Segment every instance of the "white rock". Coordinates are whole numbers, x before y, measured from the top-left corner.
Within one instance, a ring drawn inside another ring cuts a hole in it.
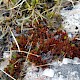
[[[77,57],[76,57],[73,59],[74,63],[75,64],[80,64],[80,59]]]
[[[7,59],[8,58],[10,57],[10,54],[5,52],[3,54],[3,58]]]
[[[71,72],[68,76],[68,79],[71,80],[80,80],[79,75],[78,77],[78,72],[76,71]]]
[[[63,75],[60,75],[59,79],[57,80],[64,80]]]
[[[54,66],[59,66],[59,62],[57,61],[53,61],[51,64]]]
[[[75,7],[71,10],[67,10],[63,9],[61,10],[61,14],[63,18],[63,26],[66,31],[69,32],[73,33],[75,36],[79,31],[80,33],[80,2],[77,4],[73,6]]]
[[[75,61],[79,61],[80,59],[78,57],[74,57],[73,61],[74,60]]]
[[[62,64],[74,63],[73,62],[73,60],[72,59],[64,58],[62,62]]]
[[[51,79],[53,80],[68,80],[62,76],[64,75],[59,75],[61,76],[56,76]]]
[[[53,77],[54,75],[54,71],[51,69],[48,68],[44,70],[42,75],[50,77]]]
[[[59,66],[62,66],[64,64],[60,61],[58,61]]]

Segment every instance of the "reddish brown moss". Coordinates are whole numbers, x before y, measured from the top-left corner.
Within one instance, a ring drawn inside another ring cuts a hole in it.
[[[47,23],[45,22],[41,22],[43,21],[39,20],[39,24],[35,22],[34,24],[36,28],[32,29],[34,30],[29,30],[27,34],[26,33],[27,37],[23,35],[22,35],[18,37],[17,38],[18,42],[20,46],[20,49],[23,50],[28,51],[31,45],[31,49],[30,52],[33,54],[36,54],[32,55],[30,54],[28,58],[30,61],[35,63],[36,64],[42,63],[43,65],[42,61],[43,63],[42,59],[38,61],[37,57],[34,61],[34,58],[35,56],[36,55],[39,55],[40,58],[42,58],[42,56],[40,54],[44,52],[45,53],[49,53],[47,52],[51,51],[53,58],[52,58],[53,60],[56,55],[57,57],[57,58],[61,56],[63,57],[61,58],[66,57],[72,58],[76,57],[79,57],[80,59],[80,47],[74,46],[76,45],[71,43],[75,41],[74,40],[70,41],[69,37],[68,39],[68,33],[67,35],[66,31],[60,30],[58,30],[55,32],[54,33],[49,30],[50,29],[45,26],[44,27],[44,23]],[[13,45],[13,49],[17,48],[15,47],[17,46]],[[31,44],[31,42],[32,43],[32,47]],[[47,60],[46,62],[48,62]]]
[[[38,66],[41,65],[43,65],[49,63],[53,60],[56,59],[60,59],[60,60],[64,58],[65,57],[72,58],[76,57],[80,58],[80,42],[78,42],[78,44],[75,42],[79,41],[74,38],[75,39],[71,40],[68,38],[68,33],[67,35],[66,31],[61,30],[57,30],[57,31],[53,33],[54,32],[50,31],[50,29],[45,26],[44,27],[44,22],[43,22],[39,20],[39,24],[37,23],[33,24],[35,25],[35,28],[32,30],[27,31],[27,34],[18,36],[19,37],[16,37],[17,40],[21,51],[29,51],[29,49],[30,49],[30,53],[32,53],[28,55],[28,60]],[[19,75],[19,74],[21,70],[21,66],[25,60],[27,56],[27,54],[23,53],[19,54],[21,55],[17,54],[15,55],[17,56],[14,60],[13,57],[10,61],[10,65],[15,63],[15,61],[17,61],[19,59],[25,59],[21,61],[14,65],[13,69],[9,67],[5,68],[5,71],[14,77],[16,76],[13,74]],[[12,49],[12,50],[16,50],[17,48],[17,47],[14,43]],[[30,48],[31,47],[31,50]]]

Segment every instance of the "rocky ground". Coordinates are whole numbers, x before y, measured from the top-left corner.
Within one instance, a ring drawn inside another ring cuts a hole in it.
[[[76,62],[78,59],[80,61],[78,58],[74,58],[74,60],[73,60],[66,58],[65,59],[64,58],[62,62],[56,62],[56,61],[51,64],[48,68],[44,70],[40,69],[38,70],[40,71],[36,72],[37,70],[37,68],[31,67],[31,69],[29,68],[31,71],[27,72],[25,77],[24,80],[33,80],[31,79],[36,80],[80,80],[80,62]]]
[[[64,58],[62,62],[58,61],[53,61],[53,62],[49,64],[47,68],[43,69],[37,66],[36,68],[34,65],[28,67],[26,61],[24,64],[25,69],[26,67],[25,71],[26,69],[25,73],[26,72],[24,77],[23,80],[80,80],[80,59],[76,58],[75,57],[72,61],[72,59]],[[63,17],[63,22],[62,22],[64,27],[63,29],[67,31],[69,34],[69,35],[71,38],[77,34],[78,34],[79,38],[78,36],[78,40],[80,40],[80,3],[75,4],[77,5],[73,5],[73,7],[68,7],[68,10],[67,8],[63,8],[61,11],[62,19]],[[0,60],[2,60],[2,57],[1,56],[5,56],[3,57],[7,59],[1,63],[0,66],[0,77],[1,77],[0,80],[7,80],[5,79],[12,80],[17,80],[15,79],[9,75],[4,72],[3,69],[9,64],[8,62],[8,58],[10,58],[9,54],[3,53],[5,54],[1,55],[0,56]],[[3,47],[6,45],[2,46]],[[1,76],[3,76],[4,74],[4,77]],[[22,71],[24,72],[24,70]],[[4,43],[4,40],[3,41]]]

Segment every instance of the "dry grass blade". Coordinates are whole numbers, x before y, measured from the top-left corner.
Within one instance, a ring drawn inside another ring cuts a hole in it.
[[[0,68],[1,71],[11,78],[11,79],[16,80],[16,79],[11,76],[7,73],[1,69]]]
[[[19,52],[20,52],[20,48],[16,39],[12,31],[10,30],[12,36],[17,46]]]
[[[28,56],[30,53],[30,52],[32,45],[32,41],[28,52],[26,60],[27,59],[28,61]]]
[[[9,51],[3,51],[8,53],[11,52],[22,52],[26,54],[29,54],[39,57],[39,55],[30,53],[25,51],[20,51],[16,50],[13,50]]]
[[[1,39],[8,33],[6,32],[0,36],[0,40]]]
[[[17,19],[17,21],[21,21],[30,19],[32,15],[32,14],[29,16],[21,19]]]
[[[17,5],[12,8],[11,8],[7,10],[11,10],[18,7],[22,5],[26,0],[24,0],[19,4]]]

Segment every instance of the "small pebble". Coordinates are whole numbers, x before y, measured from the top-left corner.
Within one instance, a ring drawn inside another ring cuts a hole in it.
[[[43,73],[44,76],[53,77],[54,75],[54,71],[52,69],[48,69],[48,68],[44,70]]]

